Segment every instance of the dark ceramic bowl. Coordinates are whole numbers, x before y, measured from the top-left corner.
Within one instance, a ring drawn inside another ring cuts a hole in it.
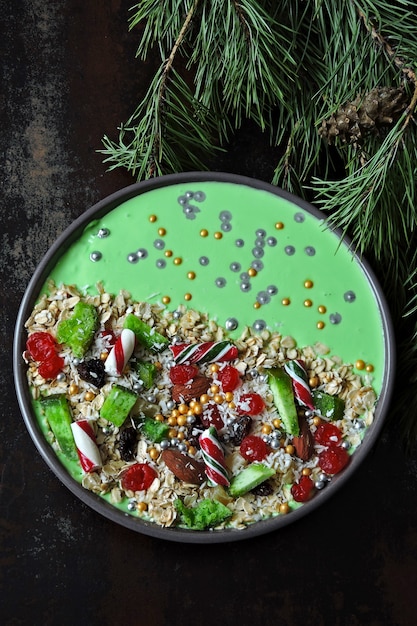
[[[227,174],[211,173],[187,173],[167,176],[129,186],[98,203],[83,214],[59,237],[40,263],[24,295],[17,319],[14,347],[14,367],[17,396],[25,424],[40,454],[59,479],[76,497],[105,517],[132,530],[156,537],[179,542],[206,543],[235,541],[274,531],[303,517],[327,501],[358,469],[380,434],[392,392],[395,352],[394,337],[387,305],[375,275],[365,260],[350,252],[349,242],[336,231],[327,230],[323,224],[325,216],[311,205],[278,188],[256,180]],[[131,274],[133,265],[125,269],[126,255],[120,256],[123,241],[127,253],[140,247],[150,258],[155,253],[153,242],[146,241],[146,230],[138,227],[140,217],[155,212],[161,225],[169,222],[168,234],[175,234],[176,255],[180,251],[190,268],[202,251],[203,239],[193,241],[189,233],[192,226],[210,227],[222,241],[222,253],[213,238],[207,249],[216,280],[193,284],[192,308],[205,309],[223,323],[232,317],[241,327],[262,321],[296,337],[300,345],[309,345],[321,341],[328,344],[333,354],[339,354],[345,362],[354,363],[357,356],[372,364],[378,399],[373,422],[367,429],[347,468],[333,478],[325,489],[318,491],[312,500],[286,515],[280,515],[253,524],[242,530],[192,531],[181,528],[164,528],[129,515],[81,486],[66,470],[42,432],[33,409],[31,395],[26,376],[27,366],[22,357],[27,335],[24,326],[49,276],[70,283],[85,282],[86,275],[92,284],[106,273],[106,266],[91,262],[90,257],[101,243],[90,229],[110,224],[118,244],[112,249],[104,247],[104,261],[110,254],[110,263],[120,263],[120,272],[113,272],[106,289],[115,294],[120,288],[136,291],[133,295],[138,300],[169,288],[173,305],[190,283],[181,277],[170,286],[170,277],[154,269],[141,274],[140,281]],[[239,258],[240,248],[248,239],[261,290],[247,298],[226,273],[225,257]],[[285,310],[280,299],[265,305],[265,289],[272,279],[281,295],[294,302],[307,295],[297,283],[297,275],[301,278],[312,278],[316,286],[323,282],[322,292],[316,292],[316,304],[322,304],[321,317],[305,318],[307,306]],[[256,239],[265,226],[273,224],[275,229],[268,241],[269,247],[260,252]],[[61,261],[71,254],[79,260],[82,253],[86,255],[72,275]],[[127,207],[117,224],[109,219],[121,206]],[[237,289],[237,296],[221,290],[227,281],[230,288]],[[84,237],[84,250],[73,248]],[[132,230],[136,230],[136,239],[130,240]],[[285,267],[290,267],[289,277],[285,277]],[[134,228],[122,220],[133,220]]]

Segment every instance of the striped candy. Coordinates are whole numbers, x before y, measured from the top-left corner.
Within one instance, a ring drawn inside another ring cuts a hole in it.
[[[298,359],[294,360],[288,361],[284,364],[284,369],[291,378],[294,395],[300,404],[312,410],[314,409],[314,406],[311,391],[308,382],[308,376],[303,361]]]
[[[136,340],[135,333],[129,329],[123,329],[121,333],[109,354],[105,362],[105,371],[109,374],[115,376],[120,376],[122,373],[135,348]]]
[[[174,344],[169,347],[177,364],[231,361],[237,358],[238,354],[238,349],[227,340],[215,342],[213,341],[196,344]]]
[[[82,469],[87,473],[92,472],[102,467],[102,461],[99,450],[97,446],[94,431],[89,421],[85,419],[82,419],[71,423],[71,427],[78,455]]]
[[[199,440],[203,458],[206,467],[205,472],[210,482],[213,486],[220,485],[227,487],[231,484],[230,483],[225,463],[224,452],[218,439],[216,427],[211,426],[200,435]]]

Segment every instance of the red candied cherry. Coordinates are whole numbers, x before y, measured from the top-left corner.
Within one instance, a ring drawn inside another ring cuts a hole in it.
[[[240,454],[247,460],[251,462],[263,460],[269,453],[269,447],[261,437],[253,435],[247,435],[242,441],[240,448]]]
[[[217,404],[213,402],[211,402],[204,406],[202,414],[200,416],[201,421],[206,429],[210,427],[210,426],[214,426],[218,431],[224,427],[224,422],[221,415],[220,410]]]
[[[57,345],[53,336],[47,332],[36,332],[28,336],[26,347],[32,358],[36,361],[44,361],[50,359],[56,354]]]
[[[241,395],[236,404],[236,409],[239,415],[244,415],[255,416],[259,414],[264,410],[265,404],[262,398],[259,394],[255,393],[247,393],[242,395]]]
[[[337,445],[341,442],[342,438],[342,433],[340,429],[335,425],[327,422],[322,422],[317,428],[316,432],[314,433],[314,437],[317,443],[327,446],[332,446]]]
[[[346,467],[350,460],[350,455],[342,446],[331,446],[319,454],[318,460],[318,464],[321,470],[327,474],[336,474]]]
[[[138,491],[147,490],[151,485],[157,475],[156,471],[152,467],[145,463],[136,463],[129,467],[124,473],[121,480],[121,484],[124,490]]]
[[[309,500],[313,496],[314,488],[314,483],[312,479],[308,476],[302,475],[298,482],[293,484],[291,488],[291,493],[293,497],[296,502],[305,502]]]
[[[192,364],[182,364],[178,365],[174,365],[169,372],[170,379],[173,384],[185,384],[194,378],[198,375],[199,371],[197,366]]]
[[[222,386],[223,392],[231,392],[235,390],[239,385],[241,381],[239,371],[234,367],[230,365],[226,365],[223,369],[220,370],[218,374],[218,378]]]
[[[56,378],[62,370],[64,366],[64,359],[60,356],[55,353],[53,356],[48,359],[41,362],[38,368],[38,372],[43,378],[47,380]]]

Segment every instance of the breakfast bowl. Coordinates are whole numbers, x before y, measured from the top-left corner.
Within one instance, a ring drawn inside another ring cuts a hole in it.
[[[367,262],[355,253],[348,238],[330,227],[324,214],[304,200],[262,181],[224,173],[191,172],[164,176],[128,186],[89,208],[62,233],[39,264],[25,292],[17,318],[14,347],[15,386],[24,422],[38,451],[57,478],[83,503],[113,522],[140,533],[176,542],[213,543],[236,541],[274,531],[296,521],[327,502],[357,470],[380,436],[392,393],[395,362],[395,343],[389,309],[376,276]]]

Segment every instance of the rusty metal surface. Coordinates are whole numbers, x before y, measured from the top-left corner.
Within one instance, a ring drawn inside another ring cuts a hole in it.
[[[23,292],[38,262],[61,231],[94,202],[134,181],[125,171],[107,172],[98,153],[103,133],[116,133],[117,124],[126,119],[144,93],[153,65],[135,60],[136,39],[127,30],[128,8],[134,4],[121,0],[103,2],[23,0],[15,2],[0,0],[1,117],[0,294],[1,298],[0,469],[0,623],[7,625],[126,624],[173,625],[180,624],[344,626],[411,625],[417,622],[417,464],[412,457],[407,458],[396,441],[395,428],[388,429],[359,472],[326,506],[280,532],[229,545],[177,545],[134,533],[107,521],[75,499],[59,482],[38,455],[21,418],[14,393],[11,356],[15,318]],[[273,168],[265,140],[247,126],[216,168],[270,180]]]

